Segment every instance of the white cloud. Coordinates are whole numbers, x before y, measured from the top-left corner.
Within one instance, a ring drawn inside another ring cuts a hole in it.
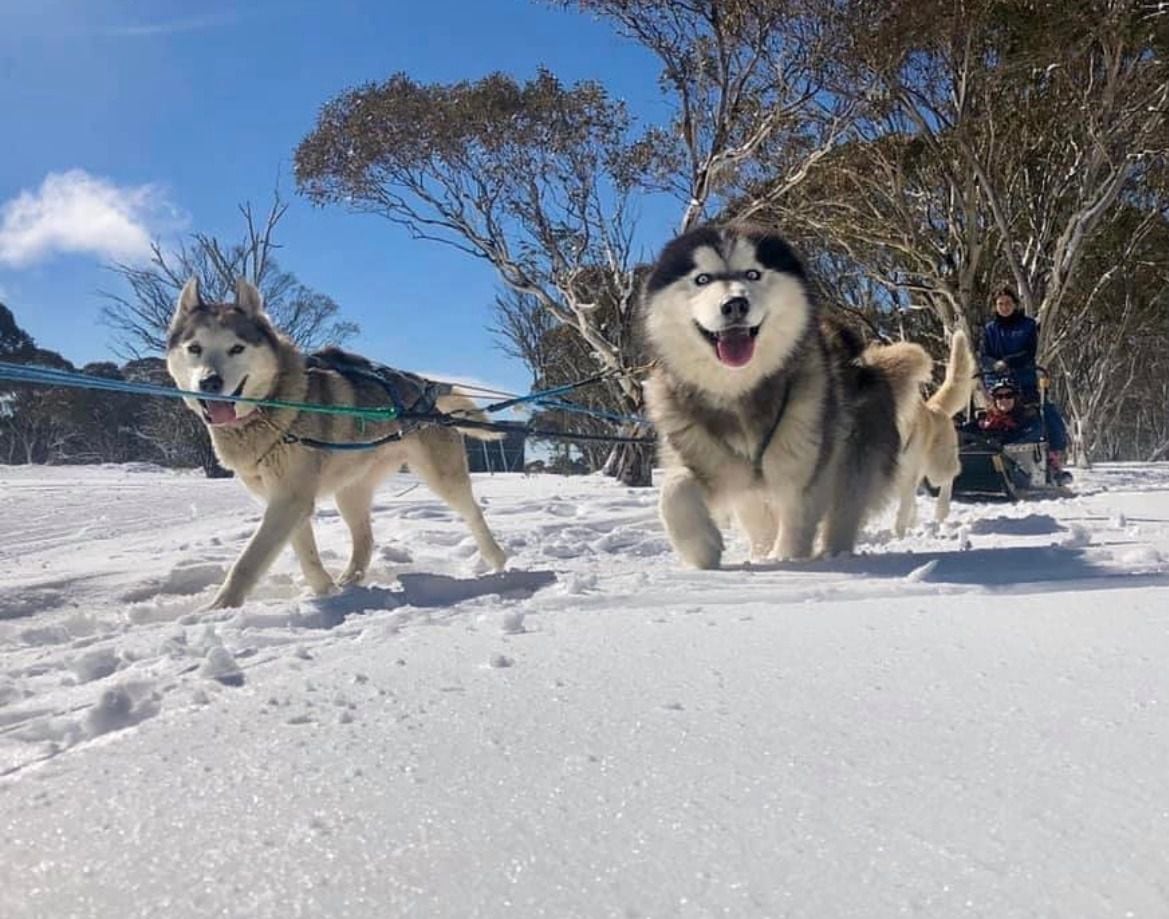
[[[102,34],[114,37],[145,37],[207,30],[232,24],[238,20],[238,15],[233,11],[194,17],[149,23],[119,25],[106,27],[100,30]]]
[[[175,210],[155,185],[121,187],[104,179],[76,169],[47,175],[37,191],[25,191],[0,206],[0,264],[19,268],[61,253],[90,254],[105,259],[135,261],[149,255],[152,233],[176,222]]]

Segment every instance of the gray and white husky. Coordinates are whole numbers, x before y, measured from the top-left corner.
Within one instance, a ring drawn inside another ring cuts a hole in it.
[[[929,379],[932,363],[924,349],[909,343],[864,348],[853,333],[823,320],[809,292],[802,263],[780,236],[755,226],[701,226],[666,245],[646,282],[642,316],[647,345],[656,365],[646,385],[648,411],[657,429],[664,474],[659,509],[673,547],[684,561],[701,568],[718,567],[725,546],[716,520],[732,514],[749,540],[752,559],[810,557],[820,536],[820,551],[831,554],[853,551],[863,520],[892,494],[903,436],[920,402],[919,384]]]
[[[203,398],[185,397],[185,404],[205,421],[220,463],[236,472],[245,485],[267,503],[261,524],[233,566],[209,608],[239,606],[286,544],[290,541],[310,588],[322,595],[336,584],[322,564],[314,539],[311,519],[317,499],[331,493],[352,535],[352,553],[339,585],[359,583],[367,572],[372,552],[371,501],[378,483],[406,463],[442,499],[466,520],[484,561],[498,571],[507,558],[492,535],[473,496],[462,437],[456,429],[431,426],[407,432],[402,439],[363,451],[328,451],[305,446],[303,438],[329,443],[369,441],[402,430],[398,422],[360,421],[353,416],[304,412],[293,408],[271,408],[214,399],[218,394],[334,406],[375,406],[387,403],[386,391],[375,381],[314,364],[274,327],[264,311],[260,292],[245,280],[238,281],[235,303],[204,303],[194,277],[183,287],[168,331],[167,370],[180,388],[206,394]],[[449,390],[436,399],[439,410],[481,419],[470,399]],[[396,382],[406,390],[419,390],[424,381],[406,376]],[[409,406],[424,393],[405,390],[398,395]],[[363,359],[337,352],[352,362]]]

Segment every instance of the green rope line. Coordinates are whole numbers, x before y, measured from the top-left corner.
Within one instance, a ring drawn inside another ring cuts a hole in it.
[[[120,380],[34,365],[0,361],[0,380],[42,386],[75,388],[172,398],[192,398],[202,401],[241,402],[262,407],[288,409],[310,413],[355,417],[360,420],[385,423],[397,420],[438,420],[434,413],[416,415],[392,404],[379,407],[332,405],[228,395],[215,395],[149,383]],[[648,419],[589,408],[554,397],[564,394],[613,375],[615,371],[607,370],[591,377],[568,384],[524,395],[515,395],[493,391],[511,398],[481,407],[477,410],[489,414],[526,403],[532,403],[550,409],[589,415],[617,423],[648,424]],[[648,442],[645,438],[574,434],[529,429],[533,435],[569,439],[620,442]],[[481,427],[484,423],[468,420],[466,426]],[[464,410],[456,410],[450,417],[461,414]],[[485,396],[470,396],[481,400]],[[496,426],[491,430],[505,430]]]

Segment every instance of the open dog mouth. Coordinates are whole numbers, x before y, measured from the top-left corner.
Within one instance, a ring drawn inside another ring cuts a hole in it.
[[[695,320],[696,326],[702,335],[712,346],[719,361],[727,366],[736,368],[744,366],[752,359],[755,347],[755,343],[761,324],[752,327],[744,326],[732,326],[716,332],[710,331]]]
[[[239,423],[247,419],[253,409],[250,405],[244,415],[237,416],[234,402],[212,399],[198,399],[206,423],[213,426],[224,426]],[[233,398],[240,397],[249,378],[245,376],[231,396]]]

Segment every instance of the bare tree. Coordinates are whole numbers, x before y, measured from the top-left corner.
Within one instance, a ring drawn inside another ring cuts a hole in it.
[[[1156,457],[1169,435],[1169,413],[1165,399],[1169,360],[1169,214],[1128,203],[1086,248],[1081,282],[1071,293],[1078,309],[1066,312],[1054,367],[1069,384],[1061,387],[1060,398],[1076,428],[1083,432],[1087,455],[1111,459]]]
[[[806,177],[809,168],[837,144],[852,116],[852,101],[831,91],[829,42],[833,33],[824,26],[833,4],[802,0],[561,0],[560,5],[587,11],[613,22],[619,32],[650,51],[661,64],[660,83],[675,113],[669,125],[651,127],[636,145],[655,163],[657,182],[684,202],[678,231],[686,232],[722,206],[725,198],[764,174],[769,180],[767,197],[777,200]]]
[[[494,308],[495,321],[492,327],[504,352],[522,361],[533,373],[533,389],[538,390],[560,386],[596,375],[597,362],[587,343],[570,328],[560,324],[533,298],[511,292],[498,296]],[[536,408],[532,417],[533,425],[542,430],[582,433],[602,437],[614,431],[614,420],[603,416],[620,411],[623,401],[620,388],[615,378],[607,378],[572,392],[566,398],[576,405],[595,411],[597,416],[571,411]],[[618,454],[601,441],[550,441],[552,453],[566,460],[579,455],[590,470],[602,470]],[[608,333],[609,323],[622,321],[613,303],[602,298],[599,302],[597,320]]]
[[[1163,332],[1154,319],[1168,272],[1154,254],[1169,217],[1163,190],[1169,151],[1169,16],[1146,17],[1139,2],[1100,0],[1071,6],[995,0],[893,2],[850,6],[833,23],[841,34],[836,46],[847,48],[840,91],[853,97],[857,115],[844,141],[815,163],[805,181],[762,212],[790,229],[822,262],[827,255],[845,275],[862,276],[888,295],[875,297],[877,327],[933,314],[937,329],[911,322],[911,334],[928,339],[956,327],[975,333],[987,317],[988,293],[999,284],[1010,281],[1041,326],[1040,360],[1057,371],[1057,394],[1089,448],[1103,455],[1142,453],[1164,424],[1146,418],[1147,371]],[[731,204],[731,214],[759,212],[769,179]]]
[[[353,336],[358,330],[357,324],[339,319],[339,307],[331,298],[300,283],[293,274],[282,269],[274,256],[279,247],[273,236],[288,206],[276,193],[266,214],[258,218],[249,202],[239,207],[244,223],[242,237],[228,244],[209,234],[195,233],[175,251],[168,251],[158,243],[152,244],[152,257],[145,266],[118,263],[109,267],[124,283],[128,292],[103,292],[102,320],[115,331],[116,350],[124,357],[139,358],[165,351],[165,335],[179,292],[191,275],[200,278],[200,289],[209,300],[230,300],[237,278],[244,277],[261,289],[267,310],[278,327],[305,349],[340,343]]]
[[[834,152],[790,215],[870,262],[872,249],[894,254],[894,264],[873,273],[889,287],[908,292],[935,311],[946,329],[978,323],[992,283],[1012,279],[1028,312],[1041,321],[1044,358],[1054,359],[1063,315],[1088,242],[1149,164],[1169,154],[1169,63],[1165,58],[1165,26],[1143,17],[1137,0],[1097,0],[1072,6],[988,0],[906,2],[854,6],[842,21],[848,35],[849,85],[860,111],[848,143]]]
[[[74,392],[11,382],[0,389],[0,461],[12,464],[55,462],[81,441],[81,431],[76,423],[77,403]],[[62,370],[74,371],[75,367],[58,353],[34,347],[30,337],[27,347],[5,359]]]
[[[403,74],[347,92],[323,107],[316,127],[295,153],[298,188],[315,201],[383,215],[420,238],[436,240],[492,264],[504,284],[579,338],[587,360],[614,373],[612,409],[631,415],[642,411],[642,393],[633,371],[642,361],[634,333],[639,292],[631,249],[630,201],[638,194],[666,189],[681,198],[680,230],[691,228],[728,195],[764,172],[782,171],[784,182],[767,188],[773,197],[803,180],[810,165],[829,151],[842,135],[852,104],[828,92],[821,30],[814,2],[584,0],[560,3],[602,16],[656,55],[662,66],[661,85],[676,114],[671,123],[635,133],[624,106],[610,99],[599,84],[586,82],[567,87],[545,70],[523,85],[501,74],[451,85],[420,85]],[[650,453],[624,445],[611,454],[607,466],[626,483],[649,484]]]
[[[490,263],[508,288],[528,299],[587,344],[596,366],[612,370],[625,410],[640,411],[642,390],[629,372],[636,363],[625,334],[631,327],[636,295],[631,258],[632,227],[628,210],[629,195],[643,167],[627,153],[628,116],[623,105],[610,99],[599,85],[585,82],[568,88],[543,70],[523,85],[502,74],[450,86],[417,84],[403,74],[347,92],[323,108],[316,128],[295,151],[298,188],[318,204],[341,203],[355,210],[379,214],[404,227],[416,238],[433,240]],[[597,292],[608,294],[624,321],[608,325],[599,320]],[[630,462],[629,481],[648,481],[648,461]]]
[[[18,325],[12,312],[8,307],[0,302],[0,359],[7,359],[29,353],[35,348],[35,343],[32,337]]]

